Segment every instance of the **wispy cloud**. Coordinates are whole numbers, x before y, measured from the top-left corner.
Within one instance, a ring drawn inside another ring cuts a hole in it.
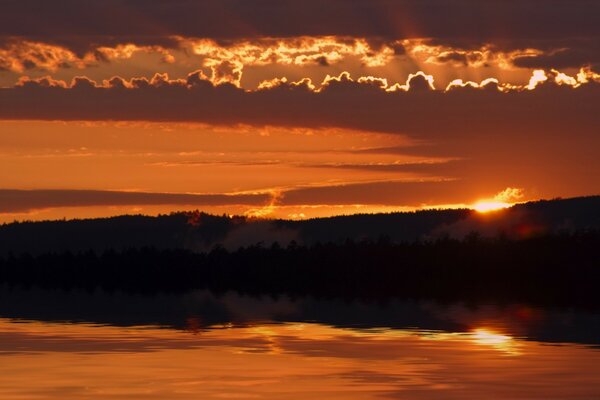
[[[201,194],[133,192],[92,190],[18,190],[0,189],[0,213],[21,213],[35,210],[52,208],[73,207],[108,206],[116,206],[129,205],[133,206],[154,205],[187,205],[191,206],[222,205],[262,205],[271,201],[271,196],[267,194]]]

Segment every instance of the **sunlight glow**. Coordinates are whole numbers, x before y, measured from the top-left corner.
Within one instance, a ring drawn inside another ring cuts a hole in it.
[[[543,70],[534,70],[531,78],[530,79],[529,83],[526,87],[526,89],[530,90],[534,90],[538,85],[547,81],[548,80],[548,76],[547,76],[545,71]]]
[[[486,346],[489,346],[493,348],[511,355],[516,355],[520,354],[516,349],[516,345],[515,341],[513,337],[495,332],[486,328],[479,328],[472,331],[471,336],[475,343]]]
[[[494,198],[481,200],[471,206],[471,208],[481,213],[491,212],[511,207],[524,198],[524,189],[512,187],[508,187],[497,194],[493,197]]]
[[[473,209],[478,212],[483,213],[495,211],[508,208],[512,206],[512,204],[500,201],[482,201],[473,205]]]
[[[500,345],[505,343],[511,340],[511,337],[493,332],[484,328],[480,328],[473,331],[473,336],[475,340],[479,343],[489,345]]]

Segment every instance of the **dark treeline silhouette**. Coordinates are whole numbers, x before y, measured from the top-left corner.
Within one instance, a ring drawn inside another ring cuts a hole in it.
[[[182,249],[133,248],[121,251],[49,253],[35,256],[24,254],[16,256],[10,255],[0,259],[0,281],[11,285],[53,288],[139,292],[144,293],[183,292],[195,289],[209,289],[217,293],[232,290],[246,294],[287,294],[293,296],[310,295],[323,298],[341,297],[348,298],[427,298],[445,301],[462,301],[523,302],[554,305],[600,306],[600,231],[579,231],[574,233],[550,234],[517,240],[502,236],[492,239],[485,239],[474,233],[461,240],[442,238],[430,241],[396,243],[388,239],[319,243],[308,245],[291,244],[285,247],[274,244],[270,246],[255,245],[231,251],[217,245],[210,251],[200,253]]]
[[[98,251],[149,246],[161,248],[180,248],[187,247],[197,240],[202,244],[210,244],[223,238],[238,221],[225,217],[213,216],[203,213],[176,213],[154,217],[138,215],[130,215],[105,218],[78,220],[67,220],[32,222],[16,222],[0,226],[0,254],[5,254],[9,252],[39,254],[51,251],[80,251],[90,249]],[[193,224],[201,218],[202,224]]]
[[[19,222],[0,225],[0,255],[27,253],[34,255],[66,251],[77,252],[91,249],[99,253],[111,249],[120,251],[130,248],[154,247],[160,249],[174,249],[183,248],[195,251],[208,251],[216,244],[221,244],[231,250],[263,241],[267,246],[276,241],[285,246],[292,240],[302,244],[311,244],[328,242],[343,243],[348,239],[356,241],[375,240],[382,235],[389,237],[392,242],[416,241],[447,236],[462,238],[473,230],[491,238],[502,232],[513,239],[542,234],[581,230],[600,229],[600,196],[559,200],[539,201],[516,205],[510,209],[486,215],[468,209],[450,210],[430,210],[398,213],[343,216],[296,221],[280,220],[258,220],[244,217],[215,216],[200,212],[182,212],[154,217],[138,215],[81,220],[30,222]]]

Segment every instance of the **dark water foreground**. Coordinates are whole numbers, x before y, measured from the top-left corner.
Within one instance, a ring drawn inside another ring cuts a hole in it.
[[[24,289],[1,287],[0,294],[0,399],[132,399],[221,399],[225,398],[300,399],[593,399],[600,398],[600,314],[594,311],[561,307],[535,307],[521,303],[496,305],[397,300],[368,301],[279,296],[243,296],[229,291],[216,295],[208,291],[146,295],[104,291]]]

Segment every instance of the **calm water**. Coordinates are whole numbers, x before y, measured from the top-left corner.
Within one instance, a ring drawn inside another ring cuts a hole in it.
[[[442,305],[429,303],[391,302],[384,304],[365,304],[358,302],[246,298],[231,294],[218,297],[202,291],[181,296],[131,296],[119,294],[2,290],[0,294],[0,399],[398,399],[600,399],[600,318],[597,314],[564,310],[544,310],[523,305],[493,306]]]

